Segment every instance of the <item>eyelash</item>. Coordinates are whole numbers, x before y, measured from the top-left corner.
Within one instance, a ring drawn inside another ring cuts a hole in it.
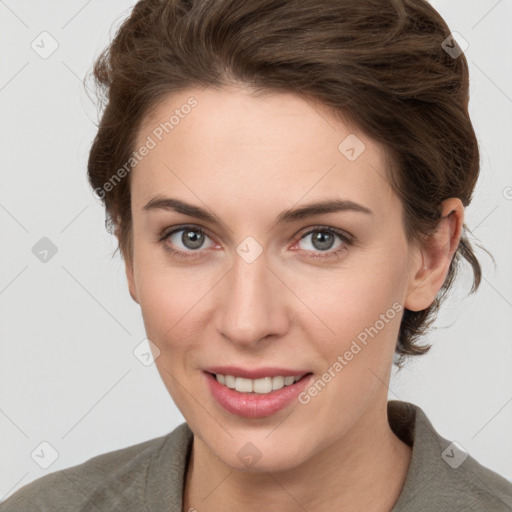
[[[306,232],[295,239],[294,244],[299,241],[315,232],[327,233],[337,235],[341,240],[344,243],[332,252],[322,251],[316,252],[307,256],[308,258],[319,259],[329,259],[337,256],[342,252],[346,250],[348,246],[352,245],[354,241],[352,237],[342,231],[335,228],[318,225],[311,228]],[[159,237],[158,241],[164,244],[165,250],[180,258],[189,259],[199,257],[194,253],[200,253],[200,250],[192,251],[183,251],[172,248],[166,241],[172,235],[177,232],[188,230],[204,235],[211,239],[208,234],[203,228],[192,225],[182,225],[164,233]],[[326,256],[320,255],[325,253]]]

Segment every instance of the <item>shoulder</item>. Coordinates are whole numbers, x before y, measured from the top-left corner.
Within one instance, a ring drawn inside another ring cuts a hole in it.
[[[0,504],[0,512],[52,512],[120,510],[125,512],[146,509],[145,504],[146,485],[148,472],[163,451],[183,451],[183,444],[188,438],[186,424],[182,424],[169,434],[120,449],[96,456],[80,464],[48,474],[29,483],[17,491]]]
[[[421,510],[428,511],[449,510],[455,512],[479,512],[483,511],[512,512],[512,483],[489,468],[482,465],[470,455],[453,447],[451,442],[443,451],[448,464],[436,466],[424,467],[424,481],[418,484],[412,494],[411,492],[412,503],[419,506]],[[448,465],[455,461],[453,466]]]
[[[448,467],[446,477],[447,484],[445,489],[440,491],[441,495],[446,494],[445,499],[447,503],[453,502],[455,510],[473,511],[490,510],[498,512],[512,512],[512,482],[480,463],[470,455],[459,451],[462,462],[459,467]],[[450,457],[457,458],[457,452],[452,446],[447,446],[444,456],[448,459]]]
[[[436,512],[440,510],[449,510],[455,512],[483,511],[512,512],[512,483],[489,468],[481,464],[458,444],[443,437],[434,428],[423,410],[416,405],[406,402],[393,401],[387,405],[393,430],[403,439],[409,438],[412,442],[412,456],[406,480],[401,494],[393,512],[420,510],[424,512]]]

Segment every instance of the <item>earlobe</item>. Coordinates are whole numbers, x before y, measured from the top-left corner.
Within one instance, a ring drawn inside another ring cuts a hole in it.
[[[404,306],[411,311],[422,311],[430,306],[444,283],[454,254],[459,244],[464,220],[464,208],[459,198],[449,198],[442,203],[441,219],[435,232],[425,240],[414,256],[411,268],[411,275]]]

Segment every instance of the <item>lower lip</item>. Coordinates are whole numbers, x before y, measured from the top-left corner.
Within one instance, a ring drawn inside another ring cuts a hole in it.
[[[239,392],[224,385],[219,383],[211,373],[204,372],[210,389],[213,395],[222,407],[232,414],[247,418],[260,418],[270,416],[278,412],[283,409],[293,401],[307,386],[313,376],[312,374],[308,374],[294,384],[279,389],[266,394],[250,393]]]

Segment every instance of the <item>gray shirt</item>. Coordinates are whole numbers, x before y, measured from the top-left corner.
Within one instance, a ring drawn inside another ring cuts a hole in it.
[[[0,512],[136,512],[182,512],[182,497],[185,473],[194,435],[185,422],[168,434],[128,447],[96,456],[81,464],[46,475],[24,486],[0,504]],[[512,511],[512,483],[479,463],[458,447],[437,433],[421,408],[411,403],[393,400],[388,402],[388,421],[395,434],[412,447],[412,456],[403,489],[391,512],[465,512]]]

